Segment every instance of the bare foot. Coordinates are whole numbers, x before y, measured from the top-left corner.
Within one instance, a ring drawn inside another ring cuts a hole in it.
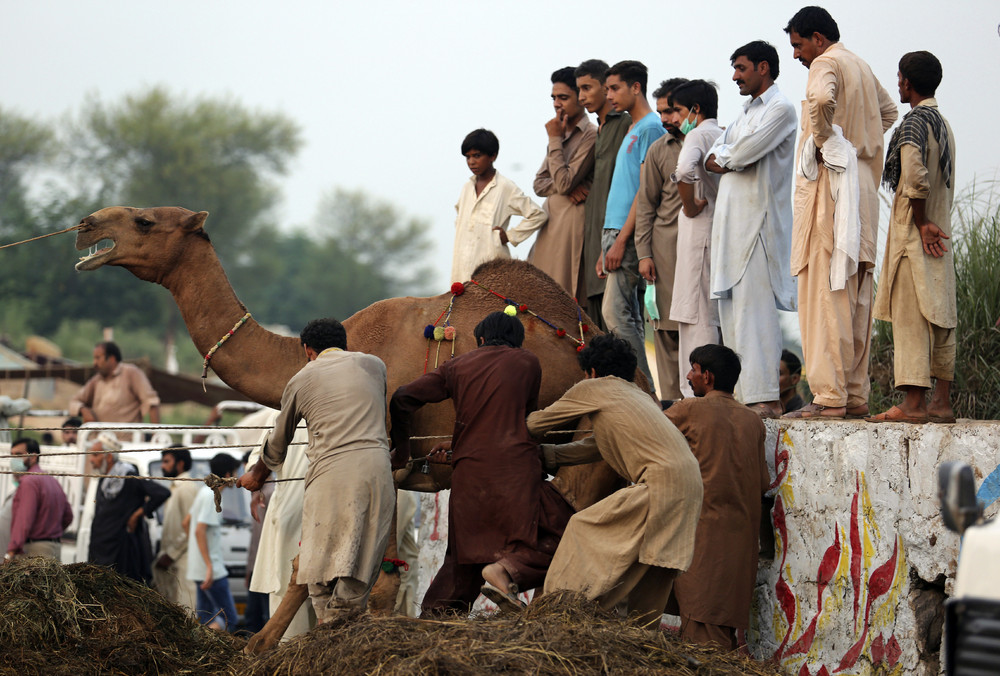
[[[782,414],[782,410],[779,402],[759,402],[746,405],[755,412],[762,418],[767,419],[772,419],[779,418]]]

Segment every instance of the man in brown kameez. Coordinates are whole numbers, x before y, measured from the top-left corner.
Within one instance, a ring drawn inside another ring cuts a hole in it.
[[[456,409],[456,422],[451,442],[452,486],[449,507],[448,542],[445,558],[422,601],[423,613],[452,609],[468,612],[481,591],[500,604],[517,604],[516,593],[540,586],[573,509],[544,477],[539,447],[528,432],[524,418],[537,407],[542,368],[536,355],[521,348],[525,330],[517,318],[497,311],[487,316],[474,330],[479,348],[448,361],[433,371],[396,390],[390,403],[394,466],[404,465],[409,457],[409,417],[424,404],[451,399]]]
[[[595,338],[578,356],[586,377],[549,407],[528,416],[528,429],[537,436],[584,415],[590,415],[594,436],[565,445],[542,445],[547,468],[605,460],[618,474],[634,483],[572,516],[545,580],[545,593],[561,590],[579,591],[608,610],[627,599],[628,610],[644,626],[657,627],[677,573],[687,569],[694,551],[696,526],[702,501],[702,484],[698,464],[684,438],[651,397],[632,382],[637,360],[628,343],[610,333]]]
[[[668,607],[668,612],[676,611],[681,618],[681,638],[691,643],[714,644],[727,650],[737,649],[736,630],[748,628],[751,601],[757,573],[761,499],[770,482],[764,451],[765,428],[757,412],[736,401],[733,394],[741,369],[739,357],[728,347],[711,344],[696,348],[690,355],[691,370],[686,374],[695,396],[676,403],[665,412],[685,437],[700,466],[704,495],[697,531],[694,556],[688,570],[676,579],[673,590],[677,608]]]
[[[894,192],[887,245],[874,308],[876,318],[893,323],[894,385],[907,393],[903,402],[883,413],[867,419],[873,422],[955,422],[949,392],[954,376],[957,318],[954,257],[945,242],[952,235],[950,216],[953,199],[954,138],[950,126],[938,110],[935,93],[942,76],[941,64],[935,56],[925,51],[905,54],[899,62],[899,90],[901,101],[912,107],[894,134],[888,149],[883,183]],[[930,405],[925,400],[933,377],[935,381]]]
[[[395,514],[395,497],[385,425],[386,366],[374,355],[347,351],[346,331],[336,319],[318,319],[307,324],[300,335],[308,363],[290,379],[283,392],[280,411],[267,440],[262,459],[247,471],[237,484],[251,491],[259,490],[271,471],[281,466],[300,421],[307,420],[309,441],[306,453],[310,464],[305,476],[300,561],[296,579],[299,584],[307,584],[313,606],[320,623],[362,612],[379,574]]]

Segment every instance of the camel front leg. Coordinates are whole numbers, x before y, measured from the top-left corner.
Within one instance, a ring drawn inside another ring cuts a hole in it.
[[[297,584],[297,574],[299,562],[298,554],[294,559],[292,565],[292,572],[288,588],[277,609],[262,629],[251,637],[244,649],[244,653],[250,655],[260,654],[276,647],[292,621],[302,604],[308,600],[309,596],[307,584]]]

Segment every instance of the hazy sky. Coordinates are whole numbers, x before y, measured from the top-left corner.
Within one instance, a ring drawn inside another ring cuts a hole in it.
[[[23,115],[49,120],[79,110],[86,94],[97,93],[105,103],[159,84],[179,96],[230,96],[255,110],[281,111],[301,125],[305,146],[281,185],[285,198],[278,222],[286,226],[306,225],[313,219],[320,195],[333,187],[361,188],[433,223],[440,287],[447,285],[456,196],[468,173],[459,149],[465,133],[482,125],[496,132],[502,144],[497,167],[528,192],[547,145],[543,123],[552,116],[549,75],[557,68],[595,57],[611,62],[636,58],[649,66],[651,87],[671,76],[712,78],[720,85],[720,125],[732,122],[742,101],[732,82],[728,56],[736,47],[758,38],[774,43],[782,60],[778,86],[792,101],[801,101],[807,70],[793,60],[783,27],[802,3],[730,1],[677,3],[404,1],[339,2],[178,0],[163,2],[52,0],[0,0],[0,105]],[[898,57],[909,50],[928,49],[942,60],[945,75],[937,97],[957,136],[957,185],[996,174],[998,143],[982,122],[1000,110],[1000,89],[993,79],[1000,61],[1000,4],[996,0],[884,2],[849,0],[826,5],[838,22],[844,44],[867,60],[886,88],[895,96]],[[530,243],[523,243],[516,252],[523,258]],[[67,265],[76,259],[68,249]]]

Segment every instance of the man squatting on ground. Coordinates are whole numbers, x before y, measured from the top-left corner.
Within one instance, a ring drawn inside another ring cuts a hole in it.
[[[297,581],[308,585],[309,594],[320,623],[363,611],[380,570],[394,515],[394,491],[385,426],[386,412],[386,369],[383,361],[372,355],[347,351],[346,331],[337,319],[313,319],[299,334],[308,363],[288,381],[282,397],[281,408],[261,459],[238,482],[250,491],[259,490],[271,471],[281,465],[301,419],[307,420],[309,441],[306,451],[310,464],[305,480],[300,559]]]
[[[764,448],[766,430],[758,414],[737,402],[733,394],[741,369],[739,357],[728,347],[711,344],[696,348],[690,355],[690,370],[686,376],[696,397],[676,402],[665,413],[684,435],[700,467],[704,495],[697,530],[694,555],[688,570],[678,576],[673,587],[673,600],[667,611],[681,617],[680,638],[692,643],[714,644],[726,650],[737,649],[737,631],[748,629],[753,591],[756,583],[763,496],[770,483]]]
[[[562,589],[581,592],[608,610],[624,600],[645,626],[658,626],[677,573],[687,569],[694,553],[696,529],[702,502],[702,483],[698,463],[684,438],[649,395],[632,382],[636,367],[636,356],[627,342],[611,334],[596,337],[578,356],[586,376],[549,407],[528,416],[528,430],[537,437],[585,414],[591,417],[593,436],[570,444],[542,446],[547,469],[554,470],[558,465],[581,464],[604,459],[618,474],[634,483],[572,516],[545,578],[545,594]]]
[[[868,420],[880,422],[955,422],[949,394],[954,376],[957,318],[954,255],[944,241],[952,235],[950,214],[954,195],[955,142],[951,127],[939,111],[935,93],[942,77],[941,64],[933,54],[924,51],[907,53],[900,59],[898,81],[900,100],[911,108],[893,135],[887,153],[883,182],[894,194],[885,255],[874,309],[875,317],[893,323],[894,383],[907,394],[902,403]],[[925,400],[933,377],[936,381],[929,406]]]
[[[519,318],[495,311],[482,320],[473,331],[479,348],[454,358],[394,392],[390,405],[394,465],[403,467],[409,457],[409,418],[423,405],[451,398],[457,415],[451,444],[452,488],[449,504],[448,544],[444,560],[421,602],[424,615],[446,609],[468,612],[481,591],[497,602],[508,606],[518,604],[515,593],[541,586],[561,536],[573,509],[545,479],[538,444],[530,435],[524,419],[536,409],[542,370],[536,355],[521,348],[525,332]]]

